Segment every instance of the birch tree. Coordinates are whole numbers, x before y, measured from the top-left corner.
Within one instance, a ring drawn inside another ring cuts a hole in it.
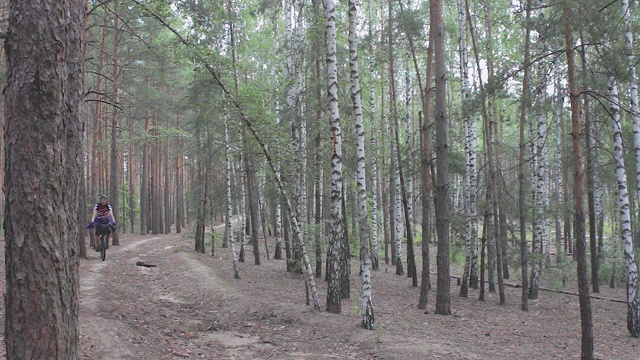
[[[238,259],[235,247],[232,225],[233,212],[232,211],[233,206],[232,197],[231,181],[232,175],[232,161],[231,146],[229,130],[229,114],[225,111],[224,119],[225,133],[225,144],[226,166],[226,199],[227,203],[226,220],[226,232],[228,235],[228,241],[231,246],[233,267],[234,273],[234,278],[239,279]]]
[[[629,234],[624,234],[627,231],[626,226],[630,226],[630,219],[622,217],[622,229],[625,258],[627,269],[627,327],[631,335],[636,338],[640,338],[640,292],[638,292],[638,277],[637,264],[635,260],[635,251],[632,236],[628,228]],[[636,78],[635,61],[635,57],[633,49],[633,34],[631,30],[631,20],[629,4],[629,0],[622,0],[622,9],[625,28],[625,45],[627,50],[629,63],[630,89],[630,98],[633,121],[634,147],[636,166],[636,193],[640,202],[640,107],[638,104],[638,87]],[[621,188],[619,170],[617,169],[616,173],[618,180],[620,192],[627,191]],[[621,167],[624,171],[624,162]],[[617,167],[619,167],[618,161],[616,161]],[[616,146],[613,150],[617,150]],[[629,224],[625,225],[627,221]]]
[[[374,151],[370,151],[372,175],[371,179],[372,211],[370,240],[371,238],[371,258],[372,268],[374,271],[379,269],[378,248],[378,214],[379,212],[378,197],[378,140],[376,122],[376,96],[374,83],[375,75],[374,68],[375,70],[373,51],[373,32],[372,27],[373,19],[371,13],[371,0],[369,0],[368,11],[368,33],[370,41],[369,53],[369,72],[371,77],[369,89],[369,106],[371,129],[371,149]]]
[[[341,271],[340,260],[343,252],[348,250],[343,247],[344,229],[342,206],[343,187],[342,178],[342,138],[338,102],[338,80],[337,76],[336,35],[335,6],[334,0],[324,0],[326,26],[325,30],[326,40],[327,86],[327,91],[329,106],[329,116],[331,128],[331,220],[329,256],[327,300],[326,311],[334,313],[341,313]]]
[[[533,167],[532,188],[534,203],[533,236],[533,250],[532,269],[529,287],[529,299],[537,299],[539,286],[541,268],[542,264],[543,245],[545,240],[545,223],[544,219],[545,215],[545,190],[546,170],[545,145],[547,140],[546,123],[545,95],[546,87],[544,66],[540,63],[536,66],[537,75],[536,94],[535,98],[537,113],[536,117],[535,136],[533,156],[536,158]],[[537,6],[538,10],[537,25],[537,31],[538,35],[537,42],[538,50],[543,54],[545,50],[544,21],[544,1],[538,1]]]
[[[275,202],[275,216],[274,233],[276,241],[274,252],[274,259],[278,260],[282,260],[282,210],[280,197],[276,197]],[[275,93],[276,91],[275,102],[276,128],[280,129],[281,118],[280,89],[280,84],[281,66],[277,66],[275,80],[276,78],[276,86]],[[277,27],[278,22],[274,20],[274,26],[276,34],[276,44],[275,48],[276,54],[276,58],[280,59],[280,33]],[[276,167],[277,176],[280,176],[280,163]]]
[[[351,96],[355,118],[355,126],[357,141],[357,171],[358,213],[359,232],[361,247],[360,253],[362,281],[362,327],[369,330],[373,329],[374,318],[371,289],[371,277],[369,259],[369,247],[370,238],[368,221],[367,198],[366,170],[365,165],[365,141],[364,126],[359,77],[357,32],[356,26],[358,13],[355,0],[349,0],[349,52],[350,62]]]
[[[463,276],[460,291],[460,296],[467,297],[469,283],[470,281],[472,286],[477,287],[477,262],[475,267],[472,267],[473,250],[477,248],[477,233],[478,231],[476,201],[476,155],[477,133],[475,118],[469,115],[468,110],[469,83],[468,64],[467,33],[465,10],[465,2],[462,0],[458,0],[458,32],[460,67],[462,112],[464,125],[465,145],[465,182],[464,186],[465,208],[465,262]],[[472,276],[476,278],[471,281]]]

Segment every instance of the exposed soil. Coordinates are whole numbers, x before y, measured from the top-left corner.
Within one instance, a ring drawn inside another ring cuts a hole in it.
[[[216,249],[216,255],[194,253],[192,240],[185,235],[121,236],[121,246],[109,248],[105,262],[100,261],[97,253],[91,252],[88,260],[80,260],[80,359],[425,359],[567,359],[580,357],[580,328],[578,296],[541,291],[539,300],[530,302],[530,312],[520,312],[520,289],[507,287],[507,306],[500,307],[497,294],[486,292],[486,302],[477,301],[478,290],[470,289],[469,298],[459,298],[456,282],[452,279],[451,316],[434,315],[435,291],[431,291],[428,311],[416,309],[420,289],[412,287],[410,279],[395,274],[395,266],[384,266],[372,275],[376,329],[372,331],[360,329],[358,264],[354,258],[352,276],[352,298],[343,301],[341,315],[330,314],[305,305],[304,276],[285,272],[285,262],[262,258],[262,265],[256,266],[249,246],[246,262],[240,264],[240,280],[233,278],[230,249]],[[626,331],[626,304],[592,298],[596,356],[601,359],[640,359],[640,340],[631,338]],[[601,286],[602,298],[624,300],[624,291]],[[318,278],[317,283],[322,307],[326,298],[326,285]],[[152,267],[135,266],[138,261],[156,266]],[[4,293],[4,276],[0,276],[1,286]],[[0,308],[1,322],[5,315]]]

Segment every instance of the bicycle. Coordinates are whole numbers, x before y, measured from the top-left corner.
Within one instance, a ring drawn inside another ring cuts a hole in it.
[[[104,261],[105,261],[106,257],[106,251],[108,248],[109,234],[102,234],[104,235],[100,235],[100,252],[101,260]]]
[[[109,236],[112,230],[111,225],[108,220],[103,220],[99,225],[98,223],[97,231],[100,235],[100,240],[99,249],[102,262],[106,260],[106,251],[109,246]]]

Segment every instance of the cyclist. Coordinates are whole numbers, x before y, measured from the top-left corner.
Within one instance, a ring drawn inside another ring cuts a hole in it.
[[[111,207],[108,203],[108,196],[104,195],[100,195],[100,199],[99,203],[94,206],[93,211],[92,217],[93,221],[86,227],[91,228],[96,227],[95,234],[94,247],[96,251],[100,251],[100,235],[107,235],[111,233],[115,228],[116,223],[114,215]],[[107,220],[109,224],[109,228],[103,228],[102,224],[103,220]]]

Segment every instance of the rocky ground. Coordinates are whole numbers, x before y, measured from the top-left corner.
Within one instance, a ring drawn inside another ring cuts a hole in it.
[[[382,265],[381,270],[373,273],[373,296],[376,324],[374,331],[360,329],[358,265],[353,259],[352,298],[343,302],[341,315],[330,314],[305,305],[304,276],[285,272],[285,262],[262,258],[262,265],[255,265],[250,249],[245,263],[240,264],[240,279],[234,279],[229,249],[217,249],[216,256],[194,253],[192,240],[184,235],[121,236],[121,246],[109,248],[105,262],[100,261],[98,253],[90,252],[88,260],[81,260],[80,317],[80,359],[131,359],[144,360],[167,359],[568,359],[580,357],[580,328],[578,296],[542,291],[539,300],[531,302],[529,312],[520,311],[520,289],[507,287],[507,306],[500,307],[497,294],[487,292],[486,302],[477,301],[478,290],[470,290],[469,299],[457,296],[459,289],[452,280],[452,316],[434,315],[435,293],[431,291],[428,311],[417,309],[419,288],[412,288],[410,278],[395,275],[395,267]],[[640,359],[640,340],[630,338],[626,330],[626,304],[608,300],[592,299],[596,354],[599,359]],[[603,287],[602,297],[608,299],[624,299],[624,292]],[[324,281],[317,280],[321,306],[325,306],[326,289]],[[155,267],[136,266],[138,261]]]

